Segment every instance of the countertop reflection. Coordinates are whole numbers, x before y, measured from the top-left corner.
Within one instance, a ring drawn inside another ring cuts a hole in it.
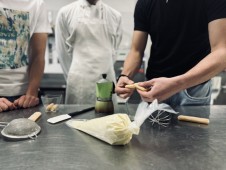
[[[124,146],[112,146],[82,132],[70,128],[63,122],[54,125],[47,123],[47,119],[54,116],[80,110],[90,106],[86,105],[60,105],[59,111],[55,113],[45,113],[43,107],[39,106],[34,108],[18,110],[0,113],[0,121],[10,121],[13,119],[21,117],[28,117],[37,110],[43,113],[41,118],[37,122],[42,129],[36,140],[8,141],[0,135],[0,163],[1,169],[8,170],[22,169],[43,170],[70,170],[68,169],[95,170],[112,170],[116,169],[131,170],[145,170],[149,169],[174,170],[178,170],[203,169],[208,170],[219,169],[225,169],[226,165],[225,159],[226,155],[226,105],[219,106],[187,107],[179,107],[175,108],[180,114],[200,116],[210,118],[210,125],[205,125],[177,121],[177,116],[174,116],[169,126],[165,128],[156,125],[152,126],[148,120],[142,125],[139,136],[134,135],[130,143]],[[86,119],[91,119],[96,117],[105,116],[102,114],[96,114],[93,110],[73,118]],[[126,113],[125,105],[118,105],[115,109],[115,113]],[[134,114],[138,105],[130,104],[129,109],[130,114]]]

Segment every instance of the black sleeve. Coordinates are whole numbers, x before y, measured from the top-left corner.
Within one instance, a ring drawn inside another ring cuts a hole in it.
[[[138,0],[135,8],[134,17],[134,30],[145,31],[143,32],[148,32],[148,22],[147,17],[148,17],[147,13],[147,9],[145,5],[146,4],[145,2],[147,1],[143,0]]]
[[[217,19],[226,18],[226,0],[207,0],[207,12],[208,22],[210,22]]]

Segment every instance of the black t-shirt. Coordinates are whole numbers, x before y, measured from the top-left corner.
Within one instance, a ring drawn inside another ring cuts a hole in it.
[[[146,77],[149,79],[159,77],[173,77],[184,73],[190,69],[206,56],[210,53],[210,46],[208,34],[208,23],[216,19],[226,18],[226,0],[168,0],[168,4],[165,0],[138,0],[134,14],[135,26],[134,30],[146,32],[150,34],[152,43]]]

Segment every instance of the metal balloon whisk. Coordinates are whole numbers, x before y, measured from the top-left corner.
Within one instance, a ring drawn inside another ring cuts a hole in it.
[[[172,117],[172,114],[162,110],[157,110],[157,111],[150,115],[149,119],[148,117],[149,121],[153,124],[152,125],[156,124],[160,125],[164,127],[167,127],[169,124]]]

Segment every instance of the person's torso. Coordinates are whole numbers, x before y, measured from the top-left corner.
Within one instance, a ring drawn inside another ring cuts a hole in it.
[[[208,23],[206,9],[206,0],[167,0],[146,0],[146,8],[145,6],[147,17],[148,31],[151,37],[152,45],[150,53],[151,53],[148,65],[147,74],[147,78],[150,79],[156,77],[162,77],[160,76],[169,77],[179,75],[184,73],[194,66],[210,52],[210,47],[208,35]]]
[[[115,11],[101,2],[95,6],[94,5],[90,5],[84,0],[79,0],[64,8],[63,11],[63,15],[67,26],[67,30],[70,36],[66,38],[66,44],[70,47],[69,50],[73,58],[69,72],[77,73],[78,74],[82,74],[81,72],[82,70],[83,74],[92,72],[94,77],[98,80],[100,76],[112,67],[114,62],[112,52],[114,49],[114,45],[117,29],[119,25],[119,13]]]
[[[96,70],[102,70],[105,68],[113,65],[112,56],[112,48],[113,50],[112,43],[113,33],[109,27],[106,16],[106,12],[103,8],[103,4],[99,6],[81,7],[86,9],[81,10],[80,17],[77,17],[75,21],[76,28],[74,29],[75,33],[73,55],[73,59],[71,67],[72,72],[75,68],[77,70],[85,68],[92,70],[94,75]]]
[[[107,8],[104,4],[100,4],[96,6],[93,6],[82,3],[80,3],[85,1],[81,0],[76,3],[72,4],[75,7],[67,7],[68,10],[65,9],[64,15],[70,36],[67,39],[67,44],[70,44],[71,48],[72,57],[72,61],[68,76],[67,83],[67,95],[66,99],[67,103],[83,103],[95,98],[95,85],[96,81],[100,79],[101,75],[105,73],[107,74],[109,79],[113,81],[115,80],[115,76],[113,66],[114,63],[112,53],[113,47],[113,43],[116,35],[117,27],[119,24],[117,20],[113,21],[114,16],[110,15],[115,13]]]
[[[28,84],[28,80],[27,69],[29,60],[28,57],[28,49],[30,38],[34,32],[38,18],[40,10],[40,6],[42,1],[36,0],[1,0],[0,3],[0,96],[10,96],[23,94],[26,90]]]

